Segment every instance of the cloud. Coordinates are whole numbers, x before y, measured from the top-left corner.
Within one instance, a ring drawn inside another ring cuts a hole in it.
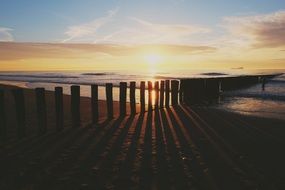
[[[148,53],[150,51],[155,51],[162,52],[168,55],[187,55],[201,53],[207,53],[215,51],[215,48],[206,46],[199,46],[177,45],[166,44],[132,45],[125,45],[103,44],[86,44],[64,43],[27,43],[5,42],[0,42],[0,53],[1,51],[0,61],[18,60],[29,59],[41,58],[48,59],[77,59],[92,58],[104,55],[113,56],[129,56],[140,55],[144,53]]]
[[[209,33],[211,29],[204,27],[186,24],[162,24],[150,22],[139,18],[132,17],[128,20],[133,22],[126,26],[118,29],[113,33],[104,36],[96,40],[97,43],[114,43],[137,44],[152,44],[156,43],[175,44],[185,44],[191,41],[192,35],[197,34],[202,34]]]
[[[279,11],[269,14],[262,14],[253,16],[231,17],[224,18],[223,26],[233,35],[242,39],[243,40],[248,42],[255,47],[261,48],[262,47],[278,47],[285,46],[285,11]]]
[[[116,15],[119,9],[117,7],[116,9],[108,11],[107,16],[101,17],[93,20],[93,21],[85,23],[78,25],[70,26],[65,33],[68,37],[61,42],[66,42],[74,40],[81,40],[85,37],[94,37],[96,34],[99,28],[100,28],[109,22],[111,22],[113,17]]]
[[[12,29],[3,27],[0,27],[0,42],[3,41],[14,41],[13,36],[11,33]]]

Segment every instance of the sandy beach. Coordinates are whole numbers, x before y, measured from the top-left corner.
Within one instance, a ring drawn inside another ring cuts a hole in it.
[[[285,143],[285,134],[284,121],[276,119],[266,119],[241,115],[203,106],[190,107],[185,105],[155,110],[132,116],[118,118],[118,103],[114,102],[115,118],[111,120],[106,120],[105,101],[100,101],[100,121],[98,125],[91,125],[90,98],[81,98],[81,112],[82,126],[78,128],[72,128],[70,119],[70,96],[64,95],[64,118],[65,130],[56,133],[54,119],[54,99],[53,92],[46,92],[48,120],[48,133],[41,136],[37,135],[37,126],[34,96],[34,91],[30,89],[25,89],[25,94],[27,109],[27,137],[19,140],[16,137],[15,115],[13,98],[9,90],[16,87],[1,85],[0,89],[5,89],[5,98],[8,120],[8,141],[1,142],[0,177],[0,189],[7,189],[118,189],[256,189],[284,189],[284,174],[285,166],[284,161],[285,155],[283,150]]]
[[[35,91],[31,89],[24,88],[25,103],[26,107],[27,133],[31,135],[37,135],[37,117],[35,96]],[[5,106],[7,114],[7,121],[8,135],[13,137],[16,133],[16,122],[15,115],[16,117],[15,108],[15,104],[13,95],[11,90],[20,87],[9,85],[0,85],[0,89],[5,89]],[[55,100],[53,91],[46,91],[46,93],[47,117],[48,127],[50,131],[56,130],[55,115]],[[80,101],[81,125],[84,126],[91,124],[92,119],[91,118],[91,99],[87,97],[81,97]],[[63,95],[64,121],[64,127],[68,128],[71,124],[71,106],[70,108],[71,100],[70,95]],[[107,118],[107,110],[106,101],[99,100],[99,123],[104,122]],[[114,116],[117,117],[119,116],[119,102],[115,101],[113,102],[114,110]],[[130,107],[128,102],[127,105],[127,114],[131,113],[130,112]],[[138,103],[136,110],[139,111],[140,107]]]

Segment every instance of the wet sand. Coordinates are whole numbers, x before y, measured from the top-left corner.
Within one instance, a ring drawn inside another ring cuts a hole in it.
[[[15,118],[13,98],[8,92],[5,97],[8,118],[9,138],[6,142],[1,142],[0,157],[0,189],[51,189],[55,190],[68,189],[74,190],[83,189],[219,189],[285,189],[285,162],[285,151],[283,151],[285,143],[285,124],[282,120],[251,117],[202,106],[189,107],[185,105],[155,110],[132,116],[116,117],[111,120],[106,120],[105,101],[100,101],[100,123],[96,125],[90,125],[90,98],[81,98],[81,108],[82,128],[72,128],[70,122],[70,96],[64,96],[65,118],[65,130],[56,133],[54,121],[54,102],[52,92],[47,93],[46,97],[48,108],[48,133],[39,137],[36,132],[37,126],[33,91],[25,89],[28,122],[26,139],[17,140],[15,133]],[[114,108],[118,111],[118,103],[114,102]],[[5,89],[12,88],[7,86],[0,86]]]

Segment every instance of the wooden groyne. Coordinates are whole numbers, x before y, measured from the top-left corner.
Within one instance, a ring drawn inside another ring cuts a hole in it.
[[[227,77],[205,78],[180,79],[180,102],[188,103],[190,104],[200,102],[200,101],[218,98],[220,94],[224,91],[235,90],[248,87],[257,83],[262,82],[264,86],[265,80],[281,75],[279,74],[274,74],[270,75],[253,75],[247,76]]]
[[[124,82],[120,82],[119,89],[119,114],[121,118],[127,115],[127,105],[130,106],[130,115],[141,113],[152,110],[186,103],[187,104],[196,103],[202,100],[217,98],[222,91],[240,88],[255,84],[265,79],[274,77],[277,75],[256,75],[254,76],[226,77],[210,78],[180,79],[182,80],[167,80],[151,82],[152,81],[141,81],[139,87],[139,102],[136,102],[136,82],[134,81],[128,83]],[[17,125],[17,130],[18,138],[26,137],[26,112],[25,97],[22,88],[12,89],[12,91],[14,98],[16,114],[15,117]],[[46,93],[44,88],[36,88],[35,93],[38,127],[38,134],[41,135],[47,133],[47,116],[45,94]],[[70,109],[70,113],[72,121],[72,127],[76,128],[80,126],[81,122],[80,103],[80,86],[76,85],[72,85],[70,88],[71,94]],[[63,91],[63,87],[55,87],[54,95],[55,105],[55,121],[57,131],[61,131],[64,126]],[[94,84],[90,86],[91,94],[91,123],[97,124],[99,120],[99,114],[100,110],[98,102],[98,84]],[[107,111],[106,118],[110,119],[114,118],[113,93],[113,84],[108,82],[105,86],[106,108]],[[7,129],[4,97],[5,91],[0,89],[0,135],[1,139],[5,139]],[[146,89],[148,92],[147,106],[146,104]],[[140,104],[140,110],[137,111],[136,104]],[[128,98],[130,103],[126,102]],[[129,99],[126,95],[129,94]]]
[[[133,115],[139,113],[169,106],[178,104],[179,84],[179,80],[173,80],[171,81],[168,80],[164,81],[147,81],[147,83],[144,81],[140,82],[139,90],[140,102],[136,103],[136,82],[134,81],[130,82],[129,84],[125,82],[120,82],[119,87],[119,116],[123,117],[127,115],[127,106],[130,106],[130,111],[129,115]],[[98,85],[94,84],[90,86],[91,94],[91,102],[90,100],[91,108],[91,123],[96,124],[99,122],[99,113],[101,109],[107,109],[106,118],[108,119],[112,119],[116,110],[114,110],[113,99],[113,83],[106,83],[105,88],[106,108],[100,108],[98,101]],[[26,106],[31,106],[25,104],[25,100],[24,89],[20,88],[12,89],[12,92],[14,98],[16,114],[15,116],[17,128],[18,138],[22,138],[26,136],[26,130],[27,126],[26,117]],[[36,116],[38,131],[39,136],[47,132],[47,113],[46,98],[45,96],[46,92],[44,88],[36,88],[34,90],[35,98]],[[72,85],[70,88],[71,95],[70,104],[71,126],[76,128],[81,126],[80,97],[80,85]],[[61,131],[64,127],[64,111],[63,88],[58,86],[54,88],[55,116],[56,131]],[[6,139],[7,130],[5,106],[5,101],[4,99],[5,91],[0,89],[0,134],[1,139]],[[146,89],[148,92],[148,101],[146,104]],[[140,104],[141,109],[137,110],[136,104]],[[129,104],[126,99],[129,99]],[[129,98],[126,95],[129,94]],[[127,93],[128,89],[129,93]]]

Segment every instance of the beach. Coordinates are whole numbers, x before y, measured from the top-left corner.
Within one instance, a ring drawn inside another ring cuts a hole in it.
[[[268,3],[257,1],[244,1],[146,0],[142,1],[124,0],[101,1],[53,0],[46,1],[24,0],[2,1],[0,8],[0,190],[285,190],[285,27],[285,0],[273,0]]]
[[[99,101],[99,124],[91,125],[90,98],[82,96],[80,100],[81,112],[81,128],[71,128],[70,103],[70,95],[64,95],[64,130],[58,133],[55,128],[54,99],[53,92],[46,92],[48,130],[46,134],[38,136],[37,129],[37,114],[34,101],[35,97],[33,89],[24,89],[26,105],[27,127],[26,137],[22,139],[16,139],[16,130],[14,102],[10,89],[19,87],[1,85],[0,89],[5,89],[5,102],[7,118],[8,140],[1,142],[0,161],[1,168],[0,189],[125,189],[280,189],[284,189],[284,172],[285,168],[284,157],[285,133],[284,120],[265,118],[239,114],[207,106],[193,106],[181,105],[168,108],[156,109],[131,116],[118,117],[118,102],[114,102],[115,118],[106,120],[106,104],[104,100]]]
[[[119,90],[118,86],[120,81],[126,82],[135,81],[136,83],[136,102],[140,101],[140,94],[139,90],[140,82],[145,81],[176,80],[191,78],[206,78],[229,77],[235,77],[249,75],[271,74],[284,73],[285,69],[276,70],[264,69],[266,70],[259,69],[253,70],[245,69],[237,70],[233,69],[217,70],[173,70],[173,72],[159,72],[154,74],[138,71],[134,72],[122,71],[66,71],[58,72],[52,71],[30,72],[0,72],[0,84],[8,85],[12,85],[24,88],[31,89],[42,87],[49,91],[54,91],[55,87],[59,86],[63,88],[63,94],[70,95],[70,85],[80,85],[80,95],[83,97],[91,97],[90,84],[98,84],[98,96],[99,100],[106,100],[105,87],[106,83],[113,83],[113,97],[114,101],[119,101]],[[233,90],[223,92],[219,102],[210,106],[224,110],[242,114],[262,117],[284,119],[283,115],[285,114],[285,74],[282,74],[267,81],[263,90],[260,82],[246,88]],[[148,92],[146,89],[146,102],[148,102]],[[129,91],[127,91],[127,102],[129,102]]]

